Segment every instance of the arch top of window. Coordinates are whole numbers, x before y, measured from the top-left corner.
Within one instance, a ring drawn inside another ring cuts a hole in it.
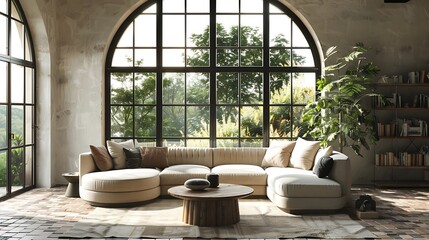
[[[157,67],[158,49],[161,48],[163,58],[162,67],[207,67],[211,65],[222,67],[258,67],[262,66],[264,48],[269,47],[269,67],[318,67],[317,51],[313,44],[309,43],[310,34],[302,32],[303,24],[298,25],[284,10],[271,3],[264,13],[264,0],[216,0],[216,9],[210,9],[210,0],[164,0],[148,2],[145,7],[134,17],[116,38],[116,42],[112,54],[110,67]],[[188,61],[196,52],[203,53],[205,57],[210,58],[210,48],[216,48],[216,59],[227,54],[234,56],[235,60],[227,63],[206,61],[203,65],[194,65]],[[275,59],[276,55],[287,54],[293,57],[288,61],[280,63]],[[245,63],[240,60],[247,56],[252,56],[256,54],[260,59],[256,62]],[[158,4],[162,4],[161,11],[161,18],[157,17]],[[215,27],[215,37],[210,35],[214,33],[209,27]],[[215,24],[213,24],[211,14],[215,15]],[[232,35],[235,30],[238,34]],[[162,33],[157,32],[160,28]],[[157,22],[161,19],[161,23]]]

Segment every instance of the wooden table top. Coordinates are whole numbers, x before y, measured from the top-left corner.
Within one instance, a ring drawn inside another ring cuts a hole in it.
[[[245,186],[232,184],[221,184],[216,188],[207,188],[203,190],[191,190],[182,185],[173,187],[168,189],[168,193],[172,196],[182,199],[193,200],[227,199],[230,198],[240,198],[248,196],[254,192],[253,188]]]

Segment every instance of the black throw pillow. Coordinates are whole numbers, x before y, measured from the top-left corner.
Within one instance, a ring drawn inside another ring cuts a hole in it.
[[[142,160],[139,148],[130,149],[124,148],[123,148],[126,158],[126,168],[140,168],[142,165]]]
[[[328,156],[324,156],[319,160],[313,169],[313,173],[317,175],[319,178],[323,178],[329,175],[330,172],[334,164],[334,159]]]

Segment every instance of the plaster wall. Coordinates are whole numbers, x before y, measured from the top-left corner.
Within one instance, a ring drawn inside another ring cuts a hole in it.
[[[65,182],[60,173],[78,170],[78,154],[89,150],[89,144],[100,145],[104,142],[104,70],[105,58],[111,39],[123,20],[145,0],[35,0],[22,0],[25,13],[29,19],[36,47],[38,91],[38,123],[40,127],[38,134],[38,176],[48,176],[38,182],[39,186],[50,186]],[[369,57],[382,69],[381,74],[404,74],[409,71],[429,69],[429,33],[426,29],[429,24],[429,0],[412,0],[405,4],[385,4],[383,0],[279,0],[285,4],[292,6],[308,21],[317,36],[324,52],[330,46],[337,45],[340,55],[348,52],[351,46],[358,42],[363,42],[373,50]],[[370,183],[373,177],[372,169],[373,151],[364,151],[364,158],[359,158],[346,150],[346,154],[352,157],[353,183],[358,184]]]

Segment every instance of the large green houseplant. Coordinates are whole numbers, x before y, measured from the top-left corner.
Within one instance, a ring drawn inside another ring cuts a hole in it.
[[[317,80],[317,87],[319,94],[315,102],[310,103],[304,108],[301,119],[304,127],[304,136],[309,136],[321,141],[321,145],[325,146],[336,141],[338,142],[340,152],[345,147],[351,147],[357,155],[362,156],[360,152],[362,146],[369,150],[369,143],[375,143],[377,136],[375,129],[374,118],[368,110],[363,107],[362,100],[366,97],[373,95],[372,91],[374,87],[374,78],[380,69],[371,62],[368,62],[365,56],[368,50],[362,43],[357,43],[352,49],[351,53],[338,59],[336,63],[325,67],[325,73],[321,78]],[[327,50],[326,54],[325,63],[337,52],[336,47],[332,47]]]

